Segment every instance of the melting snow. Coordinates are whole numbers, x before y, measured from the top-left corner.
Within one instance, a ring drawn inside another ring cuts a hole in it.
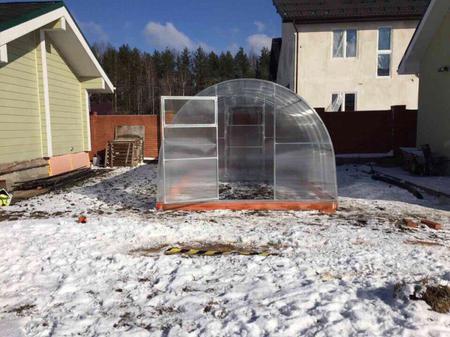
[[[404,281],[409,285],[430,277],[444,284],[450,283],[450,220],[449,205],[428,197],[419,201],[406,191],[374,181],[357,166],[339,166],[340,209],[335,215],[323,215],[316,212],[241,212],[221,211],[202,213],[160,213],[154,211],[156,168],[152,164],[133,169],[120,169],[77,186],[24,201],[0,212],[0,309],[0,337],[33,336],[414,336],[450,336],[450,315],[433,312],[425,302],[408,300],[407,296],[394,297],[395,285]],[[154,254],[143,256],[130,252],[139,249],[200,242],[258,247],[267,246],[279,252],[280,256],[260,257],[237,256],[201,257],[167,256],[156,250]],[[402,229],[399,225],[404,217],[416,219],[427,218],[444,224],[444,231]],[[409,240],[435,241],[435,246],[412,245]],[[76,219],[82,213],[88,217],[87,224],[77,224]]]

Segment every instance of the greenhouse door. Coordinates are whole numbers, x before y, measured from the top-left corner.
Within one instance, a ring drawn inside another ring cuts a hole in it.
[[[218,162],[218,134],[217,97],[183,97],[162,97],[161,102],[162,130],[162,147],[164,190],[164,204],[177,203],[208,201],[219,199]]]

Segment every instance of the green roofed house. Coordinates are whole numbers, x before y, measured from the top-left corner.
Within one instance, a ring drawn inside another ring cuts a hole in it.
[[[87,153],[90,149],[89,102],[89,93],[113,93],[114,87],[97,60],[71,14],[62,1],[48,2],[20,2],[0,3],[0,179],[10,182],[59,174],[90,165]]]

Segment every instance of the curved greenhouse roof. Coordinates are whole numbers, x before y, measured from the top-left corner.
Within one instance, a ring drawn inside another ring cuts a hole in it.
[[[336,175],[334,152],[330,137],[326,128],[317,113],[300,97],[288,89],[271,82],[251,79],[225,81],[204,90],[195,97],[162,97],[163,137],[160,155],[160,171],[159,205],[181,205],[185,203],[205,203],[228,206],[224,208],[240,209],[239,205],[249,205],[251,200],[257,200],[262,209],[279,209],[280,203],[287,206],[280,209],[314,208],[321,209],[323,205],[335,209],[337,198]]]

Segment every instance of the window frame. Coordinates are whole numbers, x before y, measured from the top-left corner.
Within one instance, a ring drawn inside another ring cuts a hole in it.
[[[356,91],[351,91],[347,92],[332,92],[331,95],[331,105],[333,101],[333,95],[338,95],[342,94],[344,95],[343,100],[341,107],[341,110],[335,111],[338,112],[347,112],[346,107],[346,95],[353,94],[355,98],[354,102],[354,110],[348,112],[358,111],[358,106],[357,108],[358,100],[358,95]]]
[[[344,94],[344,101],[343,99],[344,110],[342,111],[347,112],[352,112],[357,111],[357,93],[355,92],[347,92],[345,93]],[[352,110],[347,110],[346,101],[346,96],[349,95],[354,95],[354,109]]]
[[[333,29],[331,32],[331,58],[334,59],[354,59],[358,57],[359,51],[358,45],[359,39],[359,32],[357,28],[344,28],[340,29]],[[344,33],[343,40],[343,56],[334,56],[334,40],[335,32],[338,32],[341,31]],[[347,31],[349,31],[350,30],[354,30],[356,34],[355,52],[355,56],[347,56]]]
[[[392,63],[393,55],[393,35],[394,29],[390,26],[381,26],[377,28],[377,37],[376,42],[377,46],[376,61],[376,77],[380,79],[387,78],[391,78],[392,76],[392,67],[393,61]],[[390,60],[389,65],[389,75],[379,75],[378,73],[379,67],[378,69],[379,56],[381,55],[389,55]],[[388,50],[380,50],[380,30],[383,29],[389,29],[390,31],[390,45]]]
[[[331,97],[331,104],[333,104],[333,96],[335,95],[339,96],[337,95],[343,94],[345,95],[345,93],[339,92],[332,92]],[[345,97],[344,95],[344,99],[343,102],[341,106],[341,109],[334,112],[342,112],[343,110],[342,111],[343,106],[345,103]]]

